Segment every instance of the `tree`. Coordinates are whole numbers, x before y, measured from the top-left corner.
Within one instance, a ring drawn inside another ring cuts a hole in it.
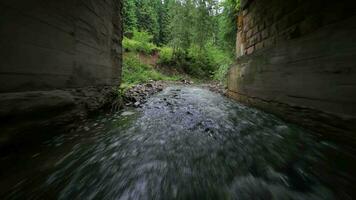
[[[154,42],[157,43],[159,36],[159,28],[157,7],[158,7],[157,3],[161,1],[159,0],[137,0],[136,2],[136,6],[137,10],[136,11],[136,15],[138,20],[137,25],[138,23],[138,29],[141,31],[146,31],[153,35],[154,37]]]
[[[237,26],[236,17],[239,10],[240,2],[240,0],[226,0],[222,2],[223,13],[222,11],[222,13],[219,20],[219,30],[220,28],[219,37],[219,43],[220,47],[230,52],[234,52],[236,42]]]
[[[135,0],[125,0],[123,4],[123,10],[124,18],[123,16],[124,32],[126,33],[131,32],[137,28],[137,23],[136,8],[136,4]]]

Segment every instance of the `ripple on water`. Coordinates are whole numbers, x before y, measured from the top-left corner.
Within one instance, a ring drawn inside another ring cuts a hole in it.
[[[340,178],[340,171],[337,166],[331,164],[334,157],[328,157],[325,153],[331,148],[324,142],[319,142],[312,138],[310,134],[294,125],[287,124],[274,116],[239,104],[207,90],[196,87],[188,87],[172,86],[151,98],[141,109],[125,112],[115,115],[115,121],[105,119],[106,128],[92,131],[96,136],[91,138],[90,134],[74,143],[75,148],[64,149],[56,165],[46,170],[42,179],[33,178],[25,183],[15,187],[16,193],[10,193],[9,198],[18,198],[25,197],[29,194],[34,198],[55,197],[61,199],[243,199],[334,199],[341,194],[343,198],[347,197],[352,179]],[[49,157],[58,156],[58,152],[50,150]],[[63,143],[63,138],[55,138],[54,142]],[[327,173],[336,173],[329,177]]]

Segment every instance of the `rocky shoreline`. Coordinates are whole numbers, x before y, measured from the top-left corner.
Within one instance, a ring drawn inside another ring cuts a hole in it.
[[[162,91],[165,88],[170,85],[194,85],[195,83],[192,81],[186,80],[182,80],[180,81],[151,81],[147,83],[144,83],[136,85],[125,91],[123,95],[124,105],[130,107],[140,107],[145,103],[146,103],[148,98],[157,93]],[[207,83],[203,84],[196,84],[196,85],[200,87],[206,88],[213,92],[215,92],[225,96],[227,91],[224,87],[224,86],[218,83]]]

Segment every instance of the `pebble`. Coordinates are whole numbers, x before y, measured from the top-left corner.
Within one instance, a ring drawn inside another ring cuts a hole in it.
[[[134,112],[126,111],[122,113],[121,116],[128,116],[136,114]]]

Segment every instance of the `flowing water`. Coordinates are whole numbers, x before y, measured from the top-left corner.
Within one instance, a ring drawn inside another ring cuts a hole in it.
[[[0,191],[1,199],[141,199],[191,199],[198,200],[213,199],[336,199],[352,199],[354,188],[354,156],[350,152],[330,141],[317,139],[311,134],[297,126],[286,123],[274,116],[242,105],[210,91],[196,87],[171,86],[153,97],[140,109],[134,109],[108,116],[104,115],[90,121],[82,130],[60,135],[45,141],[32,150],[1,158]]]

